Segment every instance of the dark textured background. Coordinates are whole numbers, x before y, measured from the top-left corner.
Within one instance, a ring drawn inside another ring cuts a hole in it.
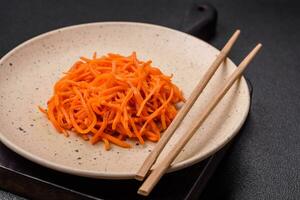
[[[237,138],[232,148],[224,159],[203,196],[207,199],[300,199],[300,61],[300,6],[299,1],[273,1],[269,0],[251,1],[239,1],[235,0],[217,1],[212,1],[219,12],[219,21],[218,34],[212,44],[220,47],[224,39],[234,28],[239,27],[242,31],[241,38],[232,52],[231,57],[237,63],[255,42],[260,41],[265,46],[252,64],[246,74],[252,82],[254,90],[252,108],[249,119],[244,130]]]
[[[253,84],[254,90],[252,107],[250,116],[242,132],[237,138],[203,193],[203,199],[300,199],[300,72],[300,3],[296,0],[249,0],[245,1],[237,0],[212,0],[208,1],[217,8],[219,15],[217,34],[211,42],[214,46],[221,48],[225,40],[237,27],[242,30],[241,36],[233,50],[230,56],[237,64],[257,42],[263,42],[263,49],[251,65],[246,74]],[[139,21],[156,23],[175,28],[181,28],[185,18],[185,12],[194,1],[190,0],[183,1],[175,0],[154,1],[128,0],[118,1],[114,0],[106,1],[46,1],[0,1],[0,56],[2,56],[19,43],[39,34],[59,27],[86,22],[116,20]],[[10,199],[15,198],[4,194],[0,194],[0,199]]]

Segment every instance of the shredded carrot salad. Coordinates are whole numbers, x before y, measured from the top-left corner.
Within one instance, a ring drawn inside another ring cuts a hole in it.
[[[157,68],[152,66],[150,61],[145,62],[138,60],[135,51],[130,56],[126,57],[121,55],[109,53],[105,56],[97,57],[96,52],[91,59],[82,57],[71,68],[54,86],[54,94],[47,103],[47,109],[39,108],[46,115],[58,132],[63,133],[68,137],[68,131],[74,131],[85,140],[89,140],[93,144],[103,140],[105,150],[110,150],[110,143],[126,148],[132,147],[126,141],[127,138],[137,139],[142,145],[147,140],[155,142],[159,140],[161,134],[169,125],[174,118],[177,112],[176,104],[182,101],[185,101],[181,91],[171,81],[172,76],[166,76]]]

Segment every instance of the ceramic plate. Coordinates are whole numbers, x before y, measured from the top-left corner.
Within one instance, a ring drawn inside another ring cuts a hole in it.
[[[0,136],[1,142],[14,151],[30,160],[47,167],[64,172],[86,177],[116,179],[129,179],[133,177],[149,153],[154,148],[155,143],[148,142],[144,145],[136,145],[136,141],[131,141],[133,148],[129,149],[124,149],[114,145],[110,151],[105,151],[101,143],[94,146],[73,134],[67,138],[57,132],[41,112],[37,109],[37,105],[45,106],[48,99],[52,93],[53,85],[72,64],[81,56],[90,57],[95,51],[100,55],[112,52],[130,56],[132,51],[136,51],[140,60],[150,60],[166,74],[174,74],[173,81],[184,91],[184,96],[188,98],[192,90],[220,51],[205,42],[187,34],[161,26],[139,23],[117,22],[107,22],[78,25],[60,29],[43,34],[20,45],[11,51],[0,60],[0,125],[1,129]],[[204,159],[218,150],[234,137],[241,127],[245,120],[249,110],[250,101],[249,92],[246,82],[243,78],[235,84],[182,151],[171,166],[170,171],[178,170],[191,165]],[[225,79],[237,66],[228,58],[214,76],[176,132],[159,158],[158,163],[164,157],[182,134],[190,127],[192,122],[200,113],[219,87],[224,83]]]

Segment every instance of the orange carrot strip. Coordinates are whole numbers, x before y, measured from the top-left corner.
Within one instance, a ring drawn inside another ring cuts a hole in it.
[[[107,125],[108,119],[108,115],[106,112],[106,116],[105,114],[103,121],[99,130],[100,131],[96,131],[98,132],[92,137],[91,142],[93,144],[94,144],[99,141],[100,136],[104,133],[103,132],[105,129]]]
[[[43,113],[47,115],[47,110],[39,106],[38,105],[38,109]]]
[[[126,148],[130,148],[132,146],[127,143],[115,137],[108,134],[105,134],[104,132],[103,137],[105,138],[113,143],[118,145],[119,146]]]
[[[106,151],[107,149],[107,151],[110,149],[110,145],[108,140],[106,138],[102,138],[102,139],[104,142],[104,147]]]

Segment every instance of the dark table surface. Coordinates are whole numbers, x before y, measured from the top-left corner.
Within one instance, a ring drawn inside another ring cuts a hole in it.
[[[228,153],[221,163],[203,194],[203,199],[300,199],[300,66],[299,62],[300,52],[300,3],[296,0],[291,1],[281,0],[258,0],[254,1],[222,0],[209,0],[217,8],[219,15],[217,33],[214,39],[209,42],[220,49],[225,41],[237,27],[242,30],[242,34],[230,56],[237,64],[257,42],[263,43],[263,48],[246,73],[247,77],[252,81],[254,89],[253,98],[253,103],[250,116],[242,132],[238,135]],[[178,20],[174,15],[181,13],[195,1],[191,0],[181,1],[177,0],[151,1],[118,1],[114,0],[106,1],[76,1],[76,9],[68,10],[68,6],[74,1],[36,1],[0,1],[0,57],[21,42],[39,34],[60,27],[75,24],[94,21],[122,20],[139,21],[156,23],[172,27],[178,26]],[[13,195],[0,192],[0,199],[19,199]],[[147,9],[155,9],[154,15],[144,15]],[[66,9],[69,13],[69,17],[60,18]],[[92,18],[90,12],[98,12]],[[94,9],[88,10],[88,6]]]

